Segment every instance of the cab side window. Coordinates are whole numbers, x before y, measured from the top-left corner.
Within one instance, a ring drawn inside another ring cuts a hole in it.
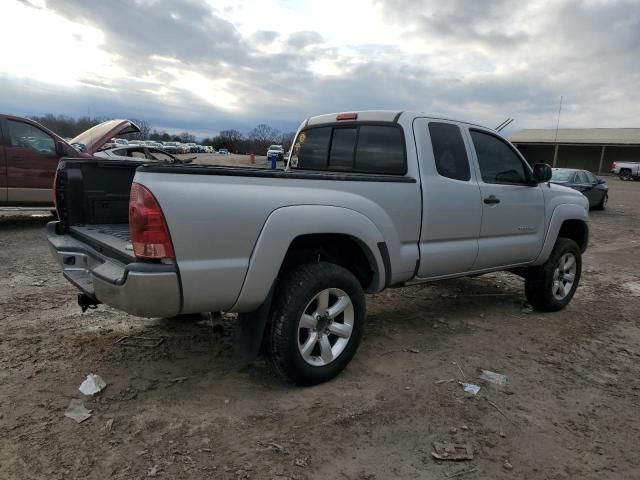
[[[32,150],[44,155],[56,155],[55,142],[53,138],[41,130],[29,124],[8,119],[9,141],[11,146],[25,148]]]
[[[529,180],[526,170],[521,159],[506,142],[493,135],[477,130],[470,131],[477,157],[482,178],[485,183],[496,184],[527,184]]]
[[[470,181],[470,168],[466,150],[460,129],[457,125],[438,122],[430,122],[428,126],[432,144],[436,168],[440,175],[446,177],[457,180],[466,181]]]

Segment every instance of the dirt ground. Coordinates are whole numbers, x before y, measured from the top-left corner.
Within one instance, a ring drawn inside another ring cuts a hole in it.
[[[172,479],[464,479],[640,479],[640,325],[638,314],[640,302],[640,184],[612,179],[609,210],[592,214],[590,247],[584,259],[583,278],[573,303],[564,311],[546,315],[530,311],[525,305],[521,279],[502,273],[423,286],[391,290],[369,297],[366,333],[358,353],[347,369],[334,381],[311,388],[297,388],[273,376],[260,358],[249,367],[237,368],[232,360],[232,318],[222,323],[135,318],[103,306],[82,314],[76,304],[76,290],[63,279],[47,248],[43,228],[50,218],[9,211],[0,216],[0,479],[126,479],[154,477]],[[434,441],[469,443],[474,459],[460,462],[437,461],[431,456]],[[109,386],[95,398],[83,396],[77,389],[88,372],[101,375]],[[127,334],[163,338],[165,342],[154,348],[124,347],[114,342]],[[63,415],[71,399],[82,399],[93,415],[81,425]],[[477,379],[480,368],[507,375],[507,385],[500,387]],[[476,396],[464,392],[458,381],[474,382],[482,387]]]

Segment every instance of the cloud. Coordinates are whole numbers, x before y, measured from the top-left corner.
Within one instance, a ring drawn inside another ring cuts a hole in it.
[[[416,34],[456,44],[478,45],[493,48],[509,47],[516,43],[521,43],[527,40],[528,36],[521,23],[512,21],[518,17],[517,11],[522,9],[522,5],[515,9],[512,0],[486,0],[480,1],[458,0],[448,0],[447,2],[423,0],[387,0],[381,2],[391,17],[410,24]]]
[[[252,38],[256,43],[266,45],[272,44],[279,36],[279,33],[275,31],[269,31],[262,30],[255,32],[252,36]]]
[[[298,31],[300,32],[295,32],[289,35],[287,42],[288,46],[298,49],[304,48],[315,44],[319,44],[323,43],[323,37],[319,33],[311,31]]]
[[[558,0],[551,2],[532,0],[516,6],[508,0],[469,1],[465,0],[354,0],[349,9],[365,12],[366,23],[345,19],[330,23],[315,6],[274,0],[260,7],[284,26],[276,31],[259,27],[270,24],[268,17],[255,19],[253,29],[238,21],[251,15],[253,7],[242,0],[213,8],[204,2],[192,0],[113,0],[109,2],[87,2],[79,0],[48,0],[44,6],[52,24],[64,20],[63,34],[74,25],[66,44],[64,72],[34,70],[38,76],[15,73],[10,61],[3,65],[0,50],[0,110],[18,113],[45,113],[86,114],[88,108],[100,115],[146,118],[154,125],[214,132],[228,127],[247,131],[261,121],[289,131],[308,115],[332,111],[382,108],[425,111],[495,126],[510,115],[516,128],[554,126],[560,94],[566,99],[561,126],[637,126],[636,92],[640,77],[640,0]],[[45,56],[59,55],[59,50],[46,51],[51,32],[29,33]],[[326,0],[329,11],[340,6],[340,0]],[[61,73],[66,73],[64,84],[51,85]],[[78,53],[73,46],[86,46],[92,41],[95,45]]]

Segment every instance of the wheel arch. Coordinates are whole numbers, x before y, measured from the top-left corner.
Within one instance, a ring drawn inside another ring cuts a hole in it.
[[[541,265],[548,259],[558,238],[563,237],[573,240],[577,243],[582,253],[585,252],[588,246],[589,235],[588,220],[588,212],[582,206],[571,204],[562,204],[555,208],[551,217],[546,237],[540,253],[533,265]]]
[[[585,221],[577,219],[568,219],[563,222],[558,233],[558,237],[562,237],[570,239],[576,242],[583,254],[586,250],[588,245],[589,232],[587,223]]]
[[[351,271],[361,283],[365,291],[370,293],[382,290],[391,277],[390,264],[384,238],[374,223],[366,216],[356,211],[343,207],[316,205],[301,205],[280,208],[271,213],[265,223],[252,252],[247,272],[238,298],[231,310],[241,312],[251,311],[259,306],[267,295],[273,283],[282,269],[302,263],[322,260],[337,263]]]

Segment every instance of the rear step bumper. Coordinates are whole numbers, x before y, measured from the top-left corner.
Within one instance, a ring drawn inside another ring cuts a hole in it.
[[[181,296],[178,272],[175,264],[131,263],[127,265],[105,256],[86,244],[68,235],[57,233],[57,222],[50,222],[47,226],[47,237],[51,251],[61,267],[64,277],[84,293],[100,302],[140,317],[170,317],[179,314],[181,309]]]

